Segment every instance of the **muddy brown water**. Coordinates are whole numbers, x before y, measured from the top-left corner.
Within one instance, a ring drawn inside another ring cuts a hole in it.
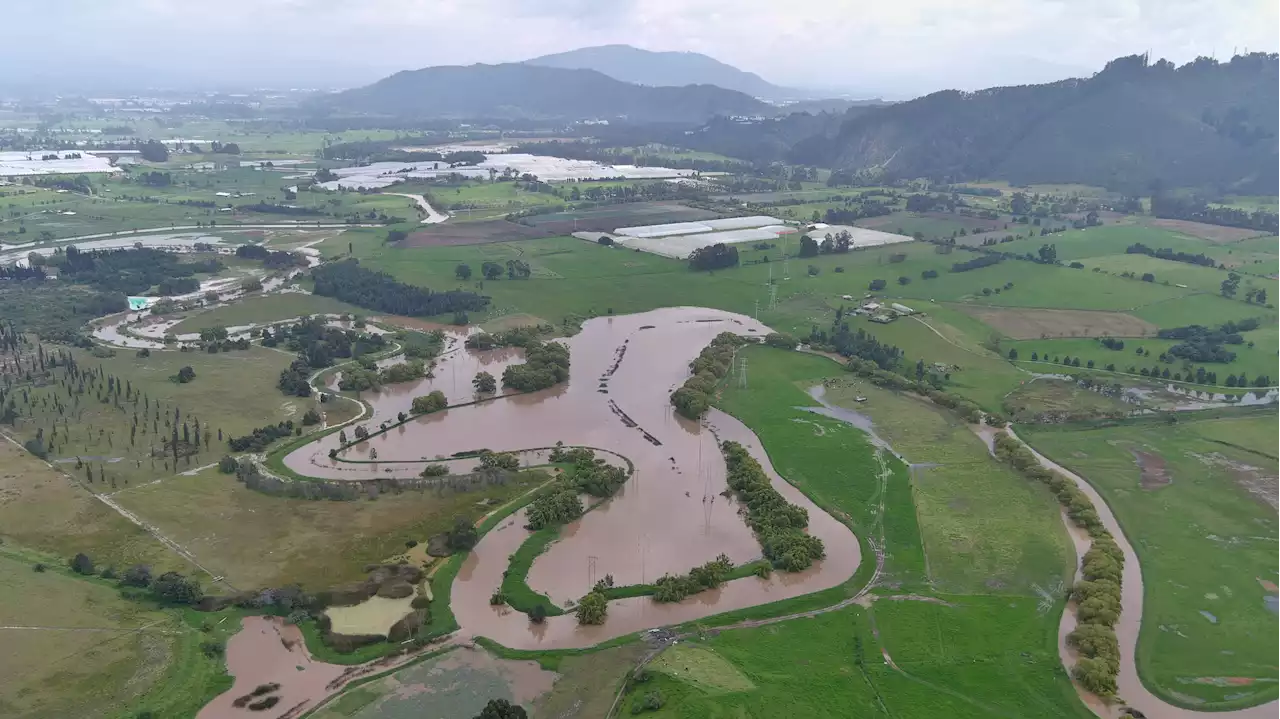
[[[1076,685],[1082,699],[1096,714],[1107,719],[1120,719],[1123,714],[1122,707],[1127,706],[1139,711],[1149,719],[1204,719],[1211,716],[1217,719],[1274,719],[1280,706],[1277,701],[1238,710],[1203,712],[1173,706],[1149,691],[1139,678],[1135,658],[1135,650],[1141,627],[1144,589],[1141,568],[1136,554],[1111,510],[1100,494],[1083,478],[1048,459],[1024,443],[1044,467],[1058,472],[1072,481],[1092,502],[1104,526],[1112,535],[1124,556],[1121,596],[1121,615],[1115,627],[1121,655],[1120,670],[1117,678],[1118,694],[1125,703],[1105,704]],[[1061,661],[1068,668],[1075,664],[1076,655],[1066,644],[1065,637],[1076,628],[1076,617],[1072,607],[1068,607],[1061,620],[1059,630],[1059,649]],[[1090,545],[1088,536],[1074,527],[1064,513],[1062,517],[1077,553],[1077,562]],[[999,429],[983,425],[970,425],[991,449]]]
[[[342,675],[347,667],[314,661],[307,652],[300,630],[274,617],[248,617],[243,619],[241,630],[230,639],[226,648],[227,671],[235,678],[233,687],[217,697],[197,713],[197,719],[242,719],[250,716],[265,719],[278,719],[300,706],[311,707],[332,692],[326,687]],[[237,698],[250,693],[259,685],[279,683],[279,689],[266,695],[279,697],[280,701],[267,711],[257,711],[234,707],[233,703]]]
[[[562,530],[562,537],[534,562],[528,577],[529,585],[560,603],[583,596],[597,580],[611,574],[618,585],[652,582],[666,573],[682,573],[723,553],[739,564],[761,557],[760,545],[740,515],[738,503],[725,496],[725,469],[716,438],[740,441],[764,464],[780,494],[809,511],[811,532],[824,540],[828,557],[801,574],[774,573],[771,579],[745,578],[677,604],[658,604],[646,597],[611,602],[608,621],[599,627],[579,627],[572,615],[551,618],[541,627],[531,625],[525,615],[489,605],[488,598],[500,584],[509,557],[528,536],[520,512],[486,535],[469,556],[453,585],[452,606],[464,634],[487,636],[513,648],[584,647],[631,632],[805,594],[838,585],[853,575],[861,558],[853,533],[774,473],[755,435],[736,419],[713,410],[703,425],[676,416],[668,401],[669,394],[689,376],[688,363],[721,331],[761,337],[769,329],[747,317],[709,309],[667,308],[642,314],[592,319],[574,337],[564,340],[571,349],[571,377],[567,385],[424,416],[373,440],[381,460],[445,456],[468,449],[514,450],[563,443],[601,448],[629,458],[637,470],[615,498]],[[287,465],[312,476],[337,466],[326,455],[337,439],[331,436],[288,455]],[[384,476],[385,465],[340,468],[346,478]],[[377,417],[392,400],[369,395]]]

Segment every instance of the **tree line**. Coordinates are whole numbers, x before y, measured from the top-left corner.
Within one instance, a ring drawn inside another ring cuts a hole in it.
[[[362,268],[354,258],[343,261],[322,265],[312,271],[316,295],[333,297],[369,309],[408,316],[430,316],[448,313],[483,310],[489,303],[489,298],[469,291],[459,290],[437,292],[397,281],[389,274]]]

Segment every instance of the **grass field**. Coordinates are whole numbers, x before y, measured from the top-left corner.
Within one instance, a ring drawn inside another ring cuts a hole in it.
[[[909,396],[882,389],[850,376],[828,389],[828,401],[862,412],[874,422],[877,433],[913,464],[912,494],[925,547],[931,586],[938,591],[950,593],[1010,593],[1030,596],[1069,581],[1073,560],[1054,500],[1046,490],[1023,479],[993,459],[980,439],[950,412]],[[867,397],[866,402],[854,403],[854,396]]]
[[[651,665],[649,681],[636,684],[622,705],[624,715],[653,691],[662,694],[663,708],[646,716],[692,719],[731,717],[762,719],[781,716],[828,717],[1087,717],[1056,657],[1056,612],[1037,613],[1033,599],[1008,602],[1008,598],[946,597],[951,607],[918,601],[878,601],[870,610],[858,607],[759,628],[728,631],[702,641],[678,645]],[[886,664],[879,655],[882,647],[889,651],[898,669]]]
[[[142,390],[145,400],[137,405],[97,402],[92,392],[68,398],[65,386],[53,384],[29,391],[30,401],[13,431],[25,441],[43,428],[53,460],[65,460],[65,469],[79,476],[85,471],[76,465],[78,460],[93,466],[95,490],[106,491],[101,472],[114,489],[210,464],[227,453],[225,439],[249,433],[253,428],[288,419],[299,420],[314,400],[283,395],[276,386],[279,374],[293,360],[289,354],[255,346],[248,350],[213,354],[198,352],[154,352],[147,358],[138,358],[133,351],[119,350],[111,357],[97,358],[80,349],[71,350],[82,368],[100,367],[105,375],[112,376]],[[199,423],[208,442],[196,456],[183,458],[177,467],[172,467],[173,457],[150,452],[167,438],[175,411],[180,411],[179,422]],[[195,380],[184,384],[171,380],[184,365],[194,368]],[[61,397],[70,407],[64,416],[46,398]],[[139,433],[130,441],[133,414],[139,415]]]
[[[1180,341],[1154,338],[1139,338],[1125,339],[1124,349],[1117,351],[1104,348],[1097,339],[1079,338],[1057,338],[1001,342],[1001,349],[1006,353],[1011,349],[1017,349],[1019,361],[1031,360],[1034,352],[1042,361],[1059,357],[1079,358],[1081,368],[1085,368],[1091,359],[1099,370],[1113,363],[1117,371],[1126,372],[1130,366],[1149,369],[1154,366],[1181,374],[1184,380],[1188,380],[1187,365],[1180,361],[1171,364],[1159,363],[1158,357]],[[1272,378],[1275,385],[1277,358],[1277,335],[1275,326],[1245,333],[1246,342],[1255,342],[1251,349],[1247,344],[1227,346],[1228,350],[1237,354],[1236,359],[1229,363],[1190,363],[1191,373],[1201,366],[1218,374],[1218,385],[1225,384],[1227,375],[1244,373],[1250,380],[1264,374]],[[1136,355],[1138,348],[1151,352],[1151,357]],[[1036,371],[1053,372],[1053,367],[1035,366]]]
[[[1052,416],[1056,414],[1075,417],[1123,416],[1133,409],[1133,405],[1124,403],[1118,399],[1082,388],[1072,382],[1053,379],[1039,378],[1020,386],[1006,397],[1004,405],[1005,414],[1014,422],[1039,422],[1046,414]]]
[[[193,476],[181,476],[122,492],[115,499],[194,553],[201,561],[240,589],[297,583],[314,590],[364,578],[363,567],[402,552],[408,539],[422,542],[452,526],[456,517],[477,518],[486,511],[483,500],[505,501],[529,489],[533,480],[522,474],[519,480],[466,493],[409,491],[372,500],[338,501],[314,501],[268,496],[245,488],[232,477],[209,468]]]
[[[106,583],[76,578],[58,566],[37,574],[25,558],[9,554],[7,546],[0,549],[0,626],[0,673],[6,678],[0,685],[0,714],[25,717],[110,716],[133,704],[161,679],[174,651],[175,618],[169,612],[152,610],[122,597]],[[55,627],[59,629],[11,629],[7,627]]]
[[[726,386],[716,405],[748,425],[760,439],[778,473],[801,490],[823,508],[851,526],[864,547],[863,558],[871,557],[865,543],[878,536],[879,521],[884,523],[886,537],[898,540],[887,548],[893,559],[886,562],[886,581],[913,588],[926,582],[926,563],[910,491],[901,491],[908,478],[900,464],[890,456],[887,462],[896,469],[888,484],[894,489],[885,494],[884,516],[878,517],[875,510],[882,497],[873,447],[863,432],[843,422],[813,414],[800,408],[817,404],[804,390],[826,378],[843,375],[844,370],[829,359],[763,347],[750,347],[744,350],[753,372],[750,387]]]
[[[1184,419],[1174,426],[1148,422],[1097,430],[1070,430],[1027,426],[1024,435],[1037,449],[1084,476],[1104,495],[1138,554],[1145,584],[1143,625],[1136,656],[1145,685],[1177,702],[1257,703],[1276,696],[1276,637],[1280,629],[1274,607],[1276,572],[1276,417],[1257,414],[1240,418]],[[1243,686],[1216,686],[1213,679],[1244,677]],[[1222,442],[1247,445],[1269,457],[1238,449]]]
[[[49,553],[62,558],[69,558],[78,552],[88,553],[100,565],[122,568],[138,562],[165,569],[186,570],[186,562],[166,549],[147,533],[93,497],[89,491],[10,442],[0,439],[0,538],[4,543]]]
[[[191,314],[170,330],[175,334],[189,333],[216,326],[228,327],[241,326],[253,323],[259,324],[290,319],[311,314],[347,314],[369,316],[369,311],[329,297],[291,292],[270,294],[245,298],[234,303]]]
[[[113,581],[71,574],[62,557],[45,555],[7,544],[0,548],[0,624],[4,642],[0,644],[0,668],[6,680],[0,686],[0,711],[7,716],[56,719],[69,716],[133,718],[146,709],[156,716],[194,716],[205,703],[231,685],[222,656],[208,656],[201,645],[224,644],[240,623],[236,620],[220,624],[194,611],[158,607],[147,601],[123,597]],[[31,570],[34,561],[46,561],[49,569],[39,573]],[[26,629],[14,627],[50,627],[46,629]]]

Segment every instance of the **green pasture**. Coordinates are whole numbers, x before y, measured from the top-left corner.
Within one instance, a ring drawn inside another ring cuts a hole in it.
[[[1218,385],[1224,385],[1228,374],[1238,375],[1244,373],[1250,380],[1264,374],[1276,380],[1277,348],[1280,343],[1276,327],[1272,325],[1244,334],[1245,341],[1255,343],[1251,349],[1247,344],[1223,346],[1237,354],[1236,359],[1229,363],[1209,363],[1176,361],[1172,363],[1160,363],[1158,357],[1180,341],[1176,340],[1152,338],[1126,338],[1124,349],[1118,351],[1106,349],[1096,338],[1063,338],[1011,341],[1007,340],[1001,343],[1002,352],[1017,349],[1019,363],[1031,362],[1033,351],[1042,362],[1062,357],[1080,358],[1080,370],[1087,369],[1088,361],[1094,360],[1094,369],[1100,370],[1113,363],[1117,372],[1127,372],[1132,365],[1135,373],[1144,368],[1150,369],[1154,366],[1181,374],[1183,381],[1188,381],[1188,370],[1193,376],[1197,367],[1218,373]],[[1022,364],[1029,370],[1042,372],[1054,372],[1053,366]],[[1136,355],[1139,348],[1151,353],[1151,357]]]
[[[821,384],[824,378],[842,376],[845,370],[827,358],[754,345],[743,350],[751,368],[751,381],[746,389],[730,381],[725,386],[716,405],[745,423],[757,434],[776,471],[828,512],[850,526],[863,544],[863,563],[874,561],[866,541],[878,538],[881,523],[887,536],[898,540],[888,548],[893,559],[886,563],[887,580],[909,586],[922,586],[926,579],[925,560],[911,493],[903,490],[909,480],[904,467],[893,457],[884,458],[893,472],[886,485],[893,490],[883,493],[875,451],[864,432],[845,423],[803,410],[818,403],[805,392],[808,387]],[[876,510],[882,500],[884,504],[883,515]]]
[[[829,401],[864,414],[874,422],[876,432],[914,466],[911,473],[912,495],[926,552],[930,585],[939,592],[1033,594],[1060,586],[1072,576],[1073,555],[1053,497],[1043,487],[1032,484],[993,459],[981,439],[949,411],[907,395],[886,390],[849,375],[827,389]],[[866,397],[865,402],[855,402],[854,397]]]
[[[649,680],[634,684],[623,704],[624,715],[656,691],[663,699],[663,707],[647,716],[689,718],[738,717],[758,719],[781,716],[830,717],[1091,717],[1077,698],[1056,657],[1056,606],[1041,614],[1031,598],[943,597],[947,604],[880,599],[871,609],[852,607],[822,615],[754,628],[734,630],[667,650],[649,668]],[[896,666],[885,663],[880,649],[887,649]]]
[[[1193,704],[1201,710],[1253,705],[1276,697],[1277,622],[1274,588],[1263,584],[1276,581],[1276,424],[1274,414],[1212,419],[1181,418],[1177,425],[1149,422],[1091,430],[1073,430],[1027,425],[1020,431],[1038,450],[1084,476],[1105,498],[1139,556],[1144,583],[1144,614],[1137,656],[1140,675],[1147,686],[1175,704]],[[1248,677],[1259,681],[1241,686],[1214,685],[1214,678]],[[1269,457],[1236,448],[1233,444],[1248,445]],[[1148,465],[1146,482],[1139,460]],[[1163,477],[1154,473],[1163,464]]]
[[[345,314],[368,316],[369,311],[329,297],[298,293],[273,293],[264,295],[252,296],[207,310],[192,312],[169,331],[175,334],[185,334],[212,327],[232,327],[281,321],[307,315],[322,314]]]

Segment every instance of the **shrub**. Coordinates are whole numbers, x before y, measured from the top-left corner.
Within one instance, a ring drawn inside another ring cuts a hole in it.
[[[443,464],[428,464],[419,475],[425,478],[444,476],[450,473],[447,466]]]
[[[77,553],[70,562],[70,566],[77,574],[86,575],[94,574],[94,566],[92,560],[85,553]]]
[[[608,602],[604,595],[592,590],[579,601],[575,611],[579,624],[584,625],[599,625],[603,624],[607,616]]]
[[[238,468],[238,462],[232,457],[228,455],[220,459],[218,465],[219,471],[224,474],[234,474]]]

